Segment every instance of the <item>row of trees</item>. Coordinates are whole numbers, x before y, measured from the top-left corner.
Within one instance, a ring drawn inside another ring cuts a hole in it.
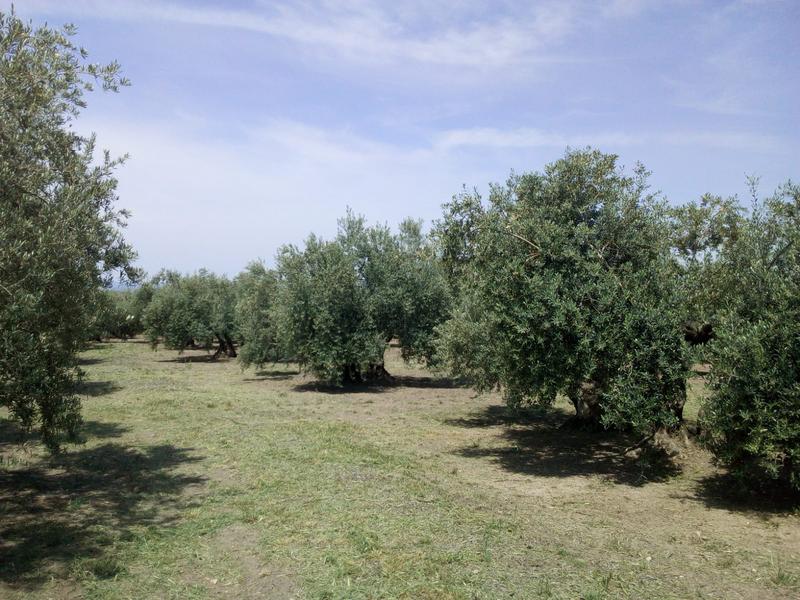
[[[451,372],[464,376],[481,388],[501,387],[510,403],[550,404],[559,393],[571,401],[580,420],[646,433],[679,425],[686,396],[685,385],[690,364],[698,359],[710,362],[710,393],[701,412],[703,439],[721,461],[745,481],[761,485],[778,482],[800,491],[800,192],[799,186],[788,183],[763,203],[755,195],[748,211],[737,200],[706,196],[699,202],[675,208],[647,192],[646,173],[641,167],[627,177],[611,156],[592,151],[571,152],[539,173],[514,177],[504,186],[494,187],[486,204],[475,194],[461,194],[449,204],[438,227],[442,259],[458,293],[450,318],[438,328],[442,360]]]
[[[701,415],[705,442],[733,471],[750,481],[779,481],[800,489],[800,391],[798,387],[798,334],[800,190],[789,183],[762,204],[755,197],[749,211],[735,200],[710,196],[676,209],[648,190],[647,173],[641,166],[629,175],[618,167],[614,156],[590,150],[570,152],[541,172],[514,176],[503,186],[493,186],[488,200],[467,191],[454,197],[429,235],[423,234],[421,222],[406,220],[395,233],[348,213],[332,241],[310,236],[302,247],[286,246],[278,253],[274,270],[256,262],[232,281],[203,272],[191,276],[159,275],[142,322],[151,341],[180,349],[192,344],[233,356],[234,340],[239,343],[244,366],[291,359],[323,380],[337,385],[388,377],[382,361],[388,342],[396,338],[405,357],[442,369],[482,390],[501,389],[510,405],[552,404],[558,395],[573,403],[577,424],[649,433],[659,430],[680,427],[692,362],[710,361],[710,396]]]
[[[382,361],[388,342],[396,338],[405,357],[443,369],[481,389],[501,388],[510,404],[551,404],[559,394],[573,403],[577,423],[648,433],[680,426],[690,364],[700,357],[711,363],[710,390],[702,418],[706,443],[731,470],[749,481],[780,481],[800,491],[800,313],[800,188],[789,183],[769,199],[746,210],[735,199],[707,198],[675,209],[647,189],[647,173],[641,167],[626,175],[613,156],[594,151],[571,151],[540,173],[523,174],[492,188],[487,200],[467,191],[453,198],[428,236],[419,221],[405,221],[396,233],[347,213],[332,241],[310,236],[302,247],[286,246],[279,253],[273,270],[257,262],[233,280],[204,271],[188,276],[165,271],[133,292],[107,292],[112,273],[134,282],[141,275],[131,266],[134,254],[121,235],[127,213],[115,209],[114,159],[96,159],[93,139],[77,135],[70,127],[94,83],[113,90],[124,84],[116,64],[96,66],[68,39],[73,30],[32,29],[12,14],[0,17],[0,403],[27,428],[38,424],[46,444],[56,449],[60,432],[73,433],[79,422],[77,354],[89,339],[112,335],[125,337],[144,332],[154,345],[204,347],[254,366],[281,359],[296,361],[320,378],[338,385],[388,377]],[[692,344],[709,342],[700,352]]]
[[[280,250],[274,270],[257,261],[232,281],[205,271],[190,276],[162,272],[136,294],[149,297],[141,316],[142,329],[153,344],[181,350],[187,347],[215,348],[215,354],[236,357],[237,344],[241,345],[241,362],[247,366],[285,359],[294,360],[321,379],[335,384],[356,383],[389,376],[384,367],[384,352],[391,339],[399,340],[404,358],[433,361],[435,327],[446,319],[450,304],[450,289],[430,239],[422,233],[422,223],[410,220],[403,222],[397,235],[385,226],[368,226],[362,218],[349,213],[339,222],[339,235],[329,242],[310,235],[303,248],[288,245]],[[118,316],[124,324],[134,315]]]

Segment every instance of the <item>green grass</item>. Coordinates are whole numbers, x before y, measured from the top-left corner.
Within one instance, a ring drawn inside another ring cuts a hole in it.
[[[131,342],[102,344],[86,353],[89,395],[84,398],[85,442],[67,446],[64,455],[48,459],[37,445],[8,443],[14,428],[6,424],[0,450],[3,461],[0,545],[0,597],[177,598],[643,598],[792,598],[798,595],[798,517],[788,511],[731,502],[712,485],[721,476],[702,451],[691,446],[676,466],[657,456],[621,457],[622,437],[557,430],[560,411],[509,414],[494,396],[479,396],[392,361],[390,371],[401,377],[399,386],[333,393],[308,383],[290,365],[244,372],[234,362],[174,361],[178,354]]]

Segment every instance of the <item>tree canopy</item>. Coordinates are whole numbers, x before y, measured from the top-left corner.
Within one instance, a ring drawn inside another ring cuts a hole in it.
[[[26,427],[38,426],[46,445],[56,448],[60,432],[73,433],[80,421],[78,400],[74,392],[78,376],[77,353],[84,345],[96,304],[103,301],[100,290],[116,272],[123,278],[136,279],[137,273],[130,265],[135,255],[120,233],[128,214],[115,207],[117,182],[113,172],[120,162],[105,154],[97,161],[94,138],[81,136],[70,127],[85,105],[84,95],[97,84],[109,91],[126,84],[117,64],[99,65],[87,62],[87,52],[70,42],[75,28],[33,28],[12,13],[0,13],[0,403]]]
[[[116,338],[124,340],[131,338],[143,332],[143,326],[141,322],[141,313],[138,309],[137,302],[139,296],[138,291],[101,290],[96,301],[90,326],[86,338],[101,341],[105,338]]]
[[[684,310],[684,333],[687,340],[694,344],[706,344],[714,335],[714,327],[718,325],[727,301],[737,295],[737,282],[727,276],[720,260],[720,255],[727,246],[737,241],[746,211],[736,198],[727,198],[706,194],[697,202],[691,202],[671,209],[673,227],[672,244],[675,257],[675,277],[679,286]]]
[[[707,444],[731,471],[751,486],[775,483],[800,490],[800,186],[787,184],[764,203],[756,202],[747,218],[742,221],[738,235],[722,248],[717,265],[721,287],[730,290],[722,306],[718,338],[711,346],[709,356],[711,367],[710,380],[711,394],[704,408],[702,421]]]
[[[308,238],[303,249],[293,246],[284,246],[277,259],[277,290],[272,320],[285,355],[294,357],[306,368],[324,380],[340,384],[387,376],[383,365],[385,348],[396,337],[405,357],[426,360],[432,358],[434,326],[444,318],[450,300],[445,279],[419,223],[407,220],[397,235],[384,226],[367,226],[363,218],[349,214],[339,222],[339,233],[333,241],[325,241],[313,235]]]
[[[235,308],[235,322],[242,346],[239,355],[240,362],[246,367],[253,365],[259,366],[285,358],[277,336],[278,332],[273,319],[274,303],[278,285],[277,272],[269,269],[261,262],[252,262],[235,280],[236,303]]]
[[[215,357],[223,353],[230,357],[236,357],[235,343],[236,337],[234,314],[235,299],[233,283],[225,277],[219,276],[204,270],[192,275],[182,275],[172,272],[165,272],[156,277],[154,282],[155,288],[151,299],[144,312],[143,318],[146,335],[155,348],[162,342],[168,348],[179,350],[195,346],[211,350],[216,343]]]
[[[558,393],[565,395],[573,404],[580,419],[609,426],[645,431],[678,423],[685,398],[686,348],[680,334],[677,288],[672,277],[667,208],[657,197],[647,194],[646,173],[641,167],[628,177],[617,166],[615,157],[595,151],[571,151],[541,172],[512,177],[505,186],[494,186],[486,205],[476,195],[462,194],[451,203],[437,229],[448,271],[459,275],[463,292],[449,320],[440,329],[441,356],[453,373],[470,379],[480,390],[500,386],[511,404],[552,403]]]

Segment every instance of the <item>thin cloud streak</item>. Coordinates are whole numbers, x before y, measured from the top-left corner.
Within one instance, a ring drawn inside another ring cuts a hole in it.
[[[173,3],[83,0],[66,4],[49,0],[35,0],[27,7],[37,12],[131,21],[153,20],[207,27],[236,29],[264,34],[328,52],[333,51],[339,56],[357,62],[378,64],[408,61],[435,65],[484,69],[542,62],[564,62],[568,57],[547,54],[544,49],[559,42],[574,30],[577,20],[582,17],[572,2],[550,2],[540,3],[512,17],[495,18],[490,21],[478,20],[458,26],[446,25],[424,35],[416,34],[401,22],[392,19],[371,2],[333,4],[329,3],[292,5],[278,4],[262,11],[220,8],[191,8]]]
[[[609,132],[605,133],[574,135],[540,131],[536,129],[523,128],[510,130],[501,130],[493,128],[471,128],[446,131],[436,137],[434,147],[445,150],[463,147],[488,148],[526,148],[549,147],[557,148],[591,146],[606,148],[667,144],[677,146],[694,146],[710,148],[729,148],[769,153],[781,151],[784,147],[783,141],[775,136],[724,131],[686,131],[642,133]]]

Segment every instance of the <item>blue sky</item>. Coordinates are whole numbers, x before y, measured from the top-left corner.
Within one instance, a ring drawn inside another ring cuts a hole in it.
[[[36,23],[76,23],[79,41],[97,63],[118,59],[133,85],[118,94],[93,94],[78,128],[97,133],[100,144],[117,154],[130,153],[130,161],[119,170],[120,204],[134,212],[126,235],[140,253],[140,264],[151,273],[164,266],[190,272],[202,266],[232,275],[259,256],[270,262],[281,243],[300,243],[311,230],[328,237],[348,205],[371,220],[395,224],[407,215],[432,220],[446,201],[464,185],[485,191],[489,182],[504,181],[510,172],[537,170],[561,156],[567,146],[591,145],[618,155],[628,168],[639,160],[653,172],[651,184],[675,204],[695,199],[705,192],[746,195],[745,175],[759,175],[765,195],[788,178],[800,178],[800,1],[696,1],[680,0],[554,1],[466,0],[462,2],[347,0],[277,2],[146,0],[24,0],[13,2],[19,15]]]

